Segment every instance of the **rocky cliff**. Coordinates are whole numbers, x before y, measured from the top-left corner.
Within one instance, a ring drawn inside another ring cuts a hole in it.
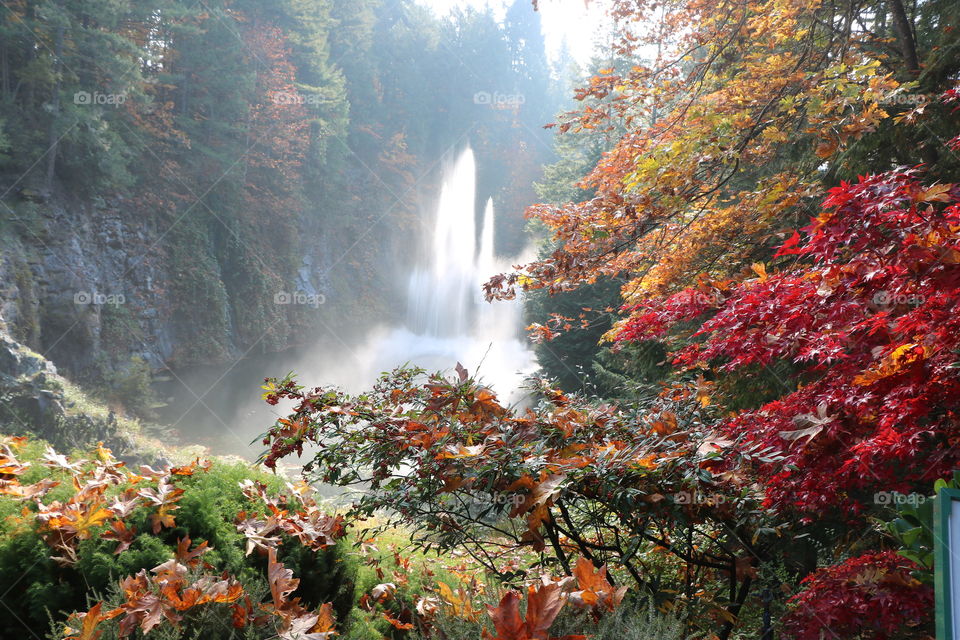
[[[235,265],[224,259],[205,234],[183,234],[184,222],[166,220],[141,210],[122,197],[80,199],[59,191],[49,198],[25,191],[2,199],[7,208],[0,217],[0,311],[12,339],[44,355],[73,378],[95,380],[129,367],[130,361],[147,363],[151,370],[229,361],[247,353],[277,351],[310,339],[319,322],[330,322],[351,313],[352,296],[348,276],[332,268],[322,231],[303,238],[303,247],[292,247],[284,263],[250,286],[251,274],[237,274]]]
[[[170,455],[181,458],[195,453],[186,449],[174,449],[147,435],[138,421],[117,414],[105,406],[92,400],[77,387],[59,374],[53,363],[15,340],[8,333],[6,325],[0,317],[0,433],[30,436],[43,439],[59,450],[68,451],[93,447],[100,443],[110,449],[121,459],[130,463],[163,464]]]

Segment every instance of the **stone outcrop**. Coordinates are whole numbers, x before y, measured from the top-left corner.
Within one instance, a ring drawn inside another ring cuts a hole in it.
[[[130,463],[163,463],[164,458],[158,447],[140,434],[138,425],[85,398],[83,404],[89,406],[91,410],[82,409],[67,393],[69,383],[59,374],[53,363],[13,339],[7,331],[6,325],[0,316],[0,433],[27,435],[44,439],[60,451],[89,448],[100,442],[112,450],[117,457]]]
[[[121,196],[84,198],[57,193],[40,201],[13,195],[5,197],[4,225],[0,226],[0,312],[13,339],[44,354],[75,380],[126,366],[134,357],[145,361],[153,369],[225,362],[248,351],[258,331],[243,331],[235,311],[259,305],[264,324],[275,327],[270,343],[257,346],[276,352],[308,338],[310,309],[276,306],[270,290],[259,301],[237,293],[235,300],[221,280],[231,276],[208,255],[203,257],[202,264],[213,269],[205,279],[208,289],[195,291],[193,299],[183,292],[183,274],[195,269],[202,261],[197,250],[171,252],[176,234],[173,224],[160,223]],[[324,257],[319,256],[320,241],[314,241],[298,264],[291,265],[290,274],[280,274],[278,289],[323,294],[328,286]],[[181,310],[216,306],[213,315],[224,320],[215,326],[199,326]],[[197,332],[203,332],[204,349],[195,348]],[[212,289],[223,295],[209,295]]]

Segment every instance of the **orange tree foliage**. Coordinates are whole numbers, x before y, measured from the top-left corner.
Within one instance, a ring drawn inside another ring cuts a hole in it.
[[[760,446],[733,451],[733,443],[710,427],[709,389],[667,388],[654,406],[615,406],[563,394],[545,385],[539,390],[545,400],[535,408],[516,410],[503,406],[492,391],[470,378],[462,366],[453,380],[405,368],[384,375],[370,391],[355,396],[333,389],[303,389],[291,378],[267,381],[265,396],[268,402],[293,401],[293,410],[266,435],[266,464],[273,467],[284,456],[312,452],[305,471],[317,480],[342,486],[363,486],[346,518],[363,518],[382,511],[393,515],[383,525],[410,524],[414,543],[426,548],[466,550],[476,561],[508,582],[521,581],[546,567],[556,567],[581,581],[576,601],[599,612],[612,609],[623,596],[619,581],[628,581],[660,602],[685,603],[720,620],[729,631],[757,573],[755,565],[777,538],[779,529],[762,506],[756,485],[737,470],[753,461],[774,462]],[[578,557],[614,568],[611,575],[572,561]],[[517,549],[532,551],[528,561],[517,563]],[[685,585],[679,594],[672,587],[678,580]]]
[[[605,276],[626,276],[624,300],[632,303],[690,282],[701,272],[717,276],[734,273],[769,243],[783,222],[805,217],[804,208],[821,193],[824,173],[841,174],[860,159],[859,140],[880,128],[891,138],[885,120],[923,85],[925,92],[943,90],[943,68],[933,65],[923,77],[896,50],[916,46],[911,37],[900,44],[889,37],[891,18],[871,3],[812,0],[685,0],[674,4],[640,0],[616,0],[612,12],[622,32],[616,52],[637,61],[627,72],[604,69],[576,94],[579,99],[600,98],[562,120],[560,131],[603,130],[623,126],[627,131],[582,182],[582,188],[595,190],[595,196],[586,202],[532,207],[527,214],[546,224],[559,248],[512,274],[497,276],[486,286],[490,297],[511,297],[516,286],[564,291]],[[941,15],[928,18],[947,39],[957,37],[948,25],[949,10],[941,7]],[[935,144],[913,144],[929,157]],[[873,162],[889,161],[874,150]],[[887,157],[901,157],[886,148]],[[935,14],[939,3],[928,3]]]

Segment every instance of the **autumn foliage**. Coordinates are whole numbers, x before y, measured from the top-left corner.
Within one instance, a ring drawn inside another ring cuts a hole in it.
[[[817,640],[822,637],[822,628],[828,628],[839,637],[869,637],[884,640],[911,635],[917,627],[923,627],[934,606],[932,588],[919,584],[912,574],[916,569],[916,565],[892,552],[881,552],[852,558],[840,564],[824,568],[804,579],[804,591],[793,598],[794,610],[784,624],[792,637],[801,640]]]
[[[659,387],[705,395],[701,428],[724,454],[700,463],[714,486],[738,487],[757,504],[735,500],[714,488],[713,513],[752,513],[756,538],[737,521],[749,563],[730,571],[741,579],[739,586],[787,614],[787,637],[923,637],[931,632],[929,568],[915,566],[894,553],[899,542],[878,534],[871,523],[891,516],[883,493],[927,498],[934,483],[957,468],[960,247],[960,189],[957,185],[957,63],[940,54],[957,43],[956,13],[942,3],[829,3],[800,1],[663,3],[623,0],[611,6],[619,30],[610,65],[599,69],[577,95],[583,106],[554,125],[562,132],[617,134],[614,142],[579,184],[589,198],[581,202],[536,205],[527,212],[549,231],[550,250],[537,260],[489,280],[487,298],[512,298],[519,289],[563,293],[600,282],[621,284],[619,304],[603,301],[621,312],[606,335],[612,357],[666,352]],[[529,327],[542,343],[586,324],[597,311],[586,308],[576,319],[555,313]],[[719,635],[743,623],[736,584],[723,611],[731,615]],[[674,515],[670,551],[676,553],[686,522]],[[688,566],[672,583],[680,593],[692,583]],[[647,380],[627,380],[626,394],[654,386]],[[690,406],[674,410],[680,425],[692,417]],[[781,540],[763,544],[770,531]]]
[[[574,575],[555,579],[547,575],[529,580],[524,590],[508,589],[492,604],[482,607],[477,605],[487,594],[488,586],[477,580],[475,573],[467,577],[471,566],[465,563],[453,573],[464,579],[465,586],[454,590],[443,581],[436,581],[436,587],[427,586],[424,593],[418,594],[415,607],[405,607],[397,591],[408,586],[414,570],[409,561],[395,552],[392,559],[391,582],[378,584],[361,598],[360,607],[369,611],[378,611],[398,631],[415,630],[425,637],[444,637],[437,625],[438,617],[446,616],[476,624],[481,628],[480,636],[486,640],[586,640],[584,635],[565,635],[558,638],[550,631],[563,608],[590,613],[595,619],[619,607],[627,591],[627,587],[614,588],[606,577],[606,567],[597,568],[585,558],[579,558]],[[386,577],[387,564],[373,554],[369,554],[367,562],[377,567],[378,575]],[[434,577],[434,572],[426,566],[419,568],[421,577]],[[485,612],[490,624],[484,627],[478,623]]]
[[[414,544],[422,548],[467,551],[477,563],[508,582],[529,579],[551,566],[577,578],[580,588],[571,595],[572,601],[598,614],[611,610],[625,597],[621,579],[660,599],[711,613],[722,620],[732,620],[743,602],[726,598],[729,588],[745,595],[755,574],[755,556],[775,541],[779,530],[765,517],[758,494],[746,475],[732,471],[754,460],[773,460],[770,453],[751,445],[734,454],[731,441],[709,427],[709,389],[666,388],[657,406],[631,407],[597,403],[543,386],[544,402],[534,409],[516,410],[501,405],[494,393],[460,369],[455,379],[424,375],[416,369],[400,369],[385,375],[370,392],[353,396],[331,389],[303,389],[291,378],[267,381],[265,397],[270,403],[293,402],[292,412],[266,436],[268,467],[310,445],[312,458],[305,467],[311,478],[344,486],[364,485],[346,518],[363,518],[381,512],[395,514],[388,521],[410,526]],[[678,574],[689,576],[689,590],[669,592],[664,579]],[[648,554],[662,554],[663,562],[651,567],[644,558]],[[600,563],[618,567],[616,580],[600,568]],[[730,585],[712,592],[703,588],[718,582]],[[528,550],[532,555],[518,558],[516,550]],[[574,562],[581,555],[592,563]]]
[[[518,272],[493,278],[487,286],[490,297],[511,297],[516,287],[566,291],[602,277],[626,276],[622,289],[628,303],[690,282],[698,273],[729,274],[777,231],[779,222],[822,193],[820,165],[839,156],[890,116],[882,105],[905,90],[891,71],[899,63],[889,53],[877,51],[874,34],[860,23],[843,25],[847,9],[816,0],[728,1],[696,0],[667,4],[645,0],[617,0],[610,11],[620,30],[613,53],[628,62],[600,69],[576,95],[584,107],[560,119],[559,132],[626,131],[579,185],[596,195],[584,202],[530,207],[528,215],[546,224],[557,247],[549,256],[523,266]],[[791,154],[796,147],[808,152]]]
[[[662,339],[681,323],[700,321],[691,341],[674,353],[674,363],[688,367],[713,366],[724,372],[787,360],[796,366],[804,385],[763,406],[725,421],[720,428],[731,436],[785,449],[790,468],[762,466],[768,502],[782,509],[798,508],[810,516],[837,508],[860,512],[879,490],[924,491],[935,479],[949,474],[958,461],[954,451],[960,383],[955,365],[960,329],[957,324],[960,265],[960,190],[950,184],[925,184],[917,171],[900,170],[832,188],[823,212],[805,228],[806,242],[795,234],[780,250],[782,269],[774,272],[759,264],[754,278],[738,283],[704,281],[701,286],[631,307],[631,316],[618,330],[618,341]]]
[[[305,485],[290,485],[290,494],[269,494],[263,484],[247,478],[239,488],[251,500],[251,514],[240,514],[234,527],[248,540],[247,554],[257,549],[267,556],[267,579],[271,595],[270,602],[255,602],[237,578],[218,572],[203,557],[215,549],[206,541],[195,543],[187,536],[177,539],[173,556],[165,562],[120,579],[118,606],[109,607],[101,600],[87,611],[73,615],[63,633],[69,640],[94,640],[104,633],[104,624],[117,624],[116,631],[122,639],[139,631],[146,634],[163,624],[178,626],[195,610],[219,606],[234,628],[274,626],[279,637],[326,639],[336,633],[332,605],[326,604],[313,611],[301,606],[299,598],[289,598],[300,582],[277,558],[277,550],[284,540],[321,552],[346,534],[340,519],[323,513]],[[177,526],[177,512],[187,490],[178,484],[183,478],[210,472],[211,462],[198,460],[186,465],[159,470],[144,466],[134,473],[101,445],[90,459],[71,459],[48,448],[39,461],[54,474],[28,485],[20,481],[33,464],[19,460],[17,451],[27,445],[25,438],[5,438],[0,449],[0,492],[25,504],[13,527],[35,529],[49,548],[51,558],[66,569],[78,566],[78,544],[93,537],[115,542],[114,555],[125,553],[135,540],[136,528],[128,524],[134,511],[148,509],[152,535]],[[64,477],[72,488],[66,500],[43,500],[62,483],[51,477]],[[267,516],[261,521],[257,504],[264,505]]]
[[[563,292],[610,277],[622,279],[621,317],[606,336],[616,352],[636,343],[659,343],[667,349],[671,375],[643,399],[615,403],[566,393],[541,380],[531,386],[539,404],[526,409],[507,407],[460,366],[454,378],[403,368],[382,377],[369,392],[353,396],[328,388],[304,389],[291,378],[267,382],[267,402],[289,402],[290,413],[267,434],[267,465],[311,448],[305,470],[326,483],[369,486],[348,515],[362,517],[387,508],[423,548],[464,549],[507,583],[525,583],[529,599],[555,583],[530,579],[548,565],[569,576],[584,575],[578,557],[611,567],[611,588],[566,596],[599,609],[621,596],[613,585],[625,580],[658,605],[683,610],[693,632],[730,638],[761,595],[784,612],[790,637],[812,638],[831,631],[875,638],[922,636],[931,626],[921,607],[860,622],[852,613],[930,599],[922,569],[899,557],[868,520],[890,515],[877,492],[924,495],[956,466],[960,276],[960,191],[935,160],[950,148],[924,135],[938,113],[949,124],[956,93],[941,85],[928,103],[909,109],[890,99],[914,88],[916,43],[898,28],[898,49],[882,47],[869,15],[852,22],[834,5],[783,0],[763,3],[614,3],[624,56],[647,44],[661,44],[654,63],[603,68],[579,94],[586,106],[558,124],[561,131],[626,131],[580,185],[594,195],[585,202],[533,207],[529,212],[550,230],[554,251],[486,284],[488,298],[513,297],[518,288]],[[505,638],[547,638],[550,607],[536,602],[533,619],[520,617],[518,592],[504,596],[494,615],[496,633]],[[879,133],[919,140],[915,150],[928,164],[883,162],[877,157],[909,155],[880,146]],[[555,324],[531,326],[545,342],[582,322],[558,317]],[[750,394],[751,376],[773,380],[775,392]],[[511,554],[519,548],[536,554],[519,567]],[[846,180],[852,168],[878,166]]]

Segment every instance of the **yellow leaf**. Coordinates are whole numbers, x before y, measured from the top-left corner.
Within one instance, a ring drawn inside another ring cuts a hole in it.
[[[759,278],[760,282],[764,282],[768,279],[768,275],[766,271],[764,263],[753,263],[750,268],[756,273]]]
[[[949,202],[950,198],[949,193],[953,186],[951,183],[945,183],[941,184],[936,184],[918,194],[914,199],[919,202]]]

